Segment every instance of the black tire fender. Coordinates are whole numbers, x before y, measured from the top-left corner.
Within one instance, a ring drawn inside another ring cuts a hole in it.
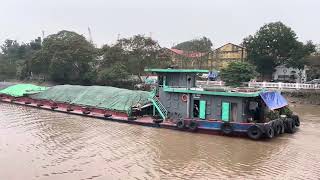
[[[189,129],[192,131],[197,131],[198,127],[198,122],[195,120],[191,120],[193,121],[190,121],[189,125]]]
[[[296,129],[295,122],[293,119],[289,118],[287,120],[287,126],[286,131],[287,133],[291,133],[291,134],[295,132]]]
[[[90,114],[90,111],[89,110],[85,110],[81,112],[86,115]]]
[[[157,124],[159,124],[163,122],[163,119],[153,119],[153,122]]]
[[[295,115],[293,115],[292,118],[294,120],[295,124],[295,126],[299,127],[300,125],[300,121],[299,116]]]
[[[275,136],[280,135],[282,130],[281,129],[281,124],[280,120],[275,120],[274,124],[273,128],[274,126],[274,134]]]
[[[274,136],[274,128],[271,126],[273,125],[267,124],[265,126],[265,136],[270,139],[272,139]]]
[[[284,134],[285,132],[285,126],[283,121],[280,121],[281,130],[280,134]]]
[[[105,113],[104,116],[106,118],[111,117],[113,115],[111,114]]]
[[[254,140],[256,140],[260,139],[263,133],[263,129],[258,125],[255,124],[255,125],[250,126],[247,131],[247,133],[248,137]]]
[[[180,129],[184,129],[185,128],[185,124],[184,120],[178,120],[176,124],[177,128]]]
[[[51,109],[54,110],[58,108],[58,106],[51,106]]]
[[[131,116],[127,118],[128,120],[132,121],[137,120],[137,118],[132,116]]]
[[[232,124],[228,122],[225,122],[221,124],[221,130],[223,134],[228,135],[232,134],[233,132],[233,125]]]

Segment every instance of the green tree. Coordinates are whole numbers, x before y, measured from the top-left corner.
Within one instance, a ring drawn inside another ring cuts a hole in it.
[[[202,52],[206,53],[207,52],[211,52],[212,50],[212,45],[213,45],[210,39],[206,37],[202,37],[202,38],[190,40],[191,41],[187,41],[180,43],[173,47],[174,48],[186,51],[195,52]]]
[[[50,79],[56,82],[63,83],[82,83],[88,80],[89,75],[87,74],[92,74],[94,62],[97,58],[98,54],[96,48],[81,35],[74,32],[68,31],[63,30],[55,34],[50,35],[44,39],[41,50],[35,55],[31,63],[33,67],[31,69],[40,74],[46,74],[49,72]]]
[[[20,78],[28,77],[27,66],[29,64],[25,63],[32,57],[33,53],[37,50],[35,45],[33,42],[25,44],[26,43],[19,44],[17,41],[13,40],[7,39],[1,47],[2,52],[2,56],[1,61],[2,67],[0,73],[8,78],[13,79],[17,77]]]
[[[105,44],[100,50],[100,55],[102,58],[99,62],[97,66],[97,83],[104,85],[121,86],[130,87],[136,80],[133,75],[137,75],[141,79],[140,75],[144,74],[144,69],[148,67],[154,67],[161,68],[170,66],[171,59],[170,54],[155,41],[149,37],[145,37],[141,35],[137,35],[132,37],[120,39],[116,44],[111,46]]]
[[[320,45],[319,45],[317,46],[316,47],[316,52],[312,54],[312,55],[307,58],[306,57],[306,61],[308,66],[307,74],[307,78],[308,80],[319,79],[320,77]]]
[[[119,86],[119,83],[124,83],[124,81],[126,81],[129,75],[129,74],[125,65],[121,62],[117,62],[111,66],[110,67],[101,69],[98,73],[98,80],[99,84],[105,85],[118,86]]]
[[[126,64],[128,60],[128,53],[118,44],[112,46],[106,45],[104,45],[100,50],[100,55],[102,56],[102,60],[99,63],[99,67],[103,69],[104,68],[108,68],[116,63],[120,62],[124,64]]]
[[[21,60],[21,55],[23,48],[20,48],[20,44],[17,41],[13,40],[7,39],[1,47],[2,53],[0,61],[1,61],[0,73],[3,79],[14,79],[16,75],[17,62],[20,58]]]
[[[122,82],[123,80],[128,78],[129,73],[128,72],[128,67],[126,66],[128,58],[128,57],[127,53],[123,50],[121,46],[117,45],[112,46],[106,45],[104,45],[100,50],[100,54],[102,58],[97,67],[97,83],[103,85],[105,85],[118,86],[118,82]]]
[[[9,79],[13,79],[15,78],[16,70],[16,65],[11,63],[2,55],[0,55],[0,81],[2,80]]]
[[[207,68],[208,66],[203,67],[205,66],[203,65],[209,65],[207,64],[209,56],[212,52],[212,43],[210,39],[206,37],[201,37],[203,38],[195,39],[191,40],[180,43],[173,47],[173,48],[185,51],[187,53],[192,54],[197,53],[199,54],[195,57],[187,57],[183,56],[179,57],[182,61],[182,66],[186,67],[201,68]]]
[[[154,40],[149,37],[147,37],[140,35],[135,35],[134,37],[128,38],[120,39],[115,46],[122,49],[123,51],[122,56],[126,58],[123,59],[127,59],[126,62],[127,69],[130,74],[134,74],[138,76],[141,81],[141,75],[144,74],[144,69],[147,68],[159,67],[163,65],[162,64],[160,60],[160,59],[164,58],[161,55],[162,50],[160,46],[157,41]]]
[[[254,66],[249,63],[245,62],[231,62],[226,68],[222,69],[220,75],[221,75],[221,79],[225,82],[227,86],[241,86],[242,81],[243,82],[247,82],[254,78],[257,74],[255,70]]]
[[[17,71],[16,73],[18,78],[22,79],[26,79],[27,78],[32,77],[32,70],[31,68],[32,64],[32,60],[37,52],[41,49],[42,45],[42,41],[40,37],[39,37],[26,44],[25,45],[25,52],[22,62],[21,60],[19,64],[18,62]]]
[[[276,66],[281,65],[285,65],[291,67],[302,69],[306,63],[303,59],[310,54],[314,49],[312,42],[309,42],[305,45],[297,40],[296,33],[292,29],[281,22],[275,22],[264,25],[255,34],[244,39],[243,46],[246,47],[248,54],[248,59],[257,67],[257,71],[264,77],[271,77],[272,72],[274,72]]]

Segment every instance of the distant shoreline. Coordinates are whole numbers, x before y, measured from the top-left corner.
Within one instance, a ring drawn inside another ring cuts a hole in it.
[[[320,105],[320,92],[318,91],[293,91],[291,92],[283,92],[283,94],[288,100],[291,104],[296,104],[294,103],[301,104],[307,104],[316,105]]]

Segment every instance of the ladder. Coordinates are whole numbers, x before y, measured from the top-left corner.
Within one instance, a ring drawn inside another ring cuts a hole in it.
[[[164,120],[166,119],[168,115],[168,111],[167,110],[164,106],[156,96],[154,96],[151,98],[150,99],[153,104],[153,105],[157,110],[163,119]]]

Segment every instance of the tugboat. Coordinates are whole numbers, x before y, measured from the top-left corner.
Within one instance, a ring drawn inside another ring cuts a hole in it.
[[[206,88],[200,88],[196,86],[196,78],[198,73],[208,73],[208,70],[184,69],[147,69],[144,71],[157,74],[158,78],[158,82],[150,99],[154,108],[153,115],[160,114],[161,120],[171,122],[175,124],[177,129],[219,134],[231,136],[232,135],[248,136],[250,138],[255,140],[263,138],[272,138],[284,133],[294,133],[300,124],[299,116],[293,115],[292,111],[288,108],[288,102],[279,92],[263,90],[243,89],[233,89],[221,90]]]

